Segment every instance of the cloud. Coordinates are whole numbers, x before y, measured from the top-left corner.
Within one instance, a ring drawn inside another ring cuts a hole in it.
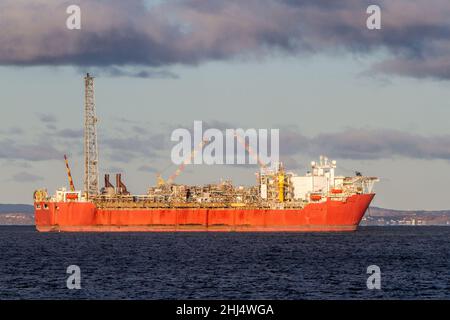
[[[43,180],[43,177],[28,173],[28,172],[23,171],[13,175],[12,180],[16,182],[34,182],[38,181]]]
[[[65,10],[71,1],[43,0],[3,0],[0,6],[0,65],[71,65],[79,67],[99,67],[115,76],[160,77],[174,77],[170,71],[151,71],[178,64],[196,65],[210,61],[227,60],[238,58],[257,58],[278,54],[298,56],[325,53],[334,55],[339,53],[364,54],[386,52],[388,57],[374,64],[369,72],[395,74],[419,78],[428,77],[443,79],[450,79],[450,2],[446,0],[434,0],[431,6],[428,1],[395,0],[379,0],[374,2],[382,7],[382,29],[373,31],[366,28],[367,8],[374,1],[364,0],[245,0],[184,0],[160,2],[149,7],[144,0],[112,1],[77,0],[82,9],[82,27],[80,31],[66,29],[64,21],[68,18]],[[129,71],[128,66],[143,67],[146,71]],[[44,15],[53,19],[38,19]]]
[[[179,76],[172,72],[165,70],[137,70],[139,71],[133,70],[128,70],[124,68],[120,68],[112,66],[108,67],[92,69],[91,70],[94,74],[98,76],[117,77],[129,77],[147,79],[178,79]]]
[[[289,162],[294,166],[299,166],[295,162],[298,155],[305,155],[316,157],[321,154],[336,158],[347,159],[377,159],[397,157],[402,157],[414,159],[431,159],[450,160],[450,135],[423,135],[392,129],[372,129],[350,128],[340,131],[318,134],[314,136],[304,135],[296,126],[281,126],[280,131],[280,159],[285,162]],[[116,162],[127,163],[137,158],[152,159],[170,158],[170,150],[177,142],[170,142],[170,134],[174,127],[165,127],[158,133],[152,133],[147,126],[133,123],[132,127],[119,136],[109,135],[100,141],[100,154],[104,157]],[[0,159],[15,161],[33,161],[60,160],[64,152],[57,150],[66,146],[67,142],[49,139],[44,143],[20,143],[10,138],[0,139]],[[57,137],[68,139],[77,139],[83,136],[82,130],[70,129],[57,130]],[[236,127],[227,122],[204,122],[203,130],[215,127],[223,132],[227,129]],[[153,168],[143,166],[140,170],[148,171]],[[192,130],[187,126],[180,126]]]
[[[57,129],[56,125],[52,123],[48,123],[46,126],[47,129],[53,131],[55,131]]]
[[[19,160],[38,161],[47,160],[60,159],[62,153],[56,149],[50,144],[45,142],[33,144],[21,144],[14,141],[10,139],[0,140],[0,159]]]
[[[7,135],[20,135],[24,133],[23,129],[19,127],[12,127],[6,130],[0,130],[0,134]]]
[[[296,154],[307,154],[311,156],[317,156],[323,154],[334,158],[349,159],[377,159],[397,157],[403,157],[417,159],[431,159],[450,160],[450,135],[441,135],[429,136],[414,134],[397,130],[379,129],[355,129],[351,128],[340,132],[318,134],[312,137],[305,136],[298,132],[291,131],[286,133],[280,132],[280,152],[282,156],[292,156]]]
[[[169,134],[148,134],[143,137],[139,135],[127,136],[108,138],[102,140],[101,144],[103,145],[111,151],[115,158],[121,159],[120,153],[125,154],[132,157],[140,156],[144,156],[148,157],[156,155],[156,151],[161,151],[166,147],[169,140]],[[133,131],[137,130],[133,127]]]
[[[153,173],[157,172],[157,168],[156,170],[154,167],[147,165],[143,165],[139,167],[138,170],[139,171],[151,173]]]
[[[394,74],[419,78],[428,78],[432,77],[440,79],[450,79],[450,63],[448,57],[437,58],[432,60],[420,59],[411,59],[407,60],[395,59],[387,60],[376,64],[368,71],[370,72],[386,74]]]
[[[343,159],[364,159],[369,160],[402,157],[414,159],[431,159],[450,160],[450,135],[422,135],[393,129],[355,128],[349,128],[339,131],[319,134],[312,136],[305,135],[295,126],[280,126],[279,130],[280,136],[280,160],[287,163],[292,167],[301,168],[301,164],[296,162],[299,155],[307,155],[311,157],[316,157],[322,154],[331,157]],[[165,134],[152,135],[145,139],[139,136],[126,136],[115,139],[107,140],[106,145],[114,154],[113,158],[126,162],[130,159],[137,156],[144,157],[153,157],[157,155],[170,155],[170,150],[177,142],[168,142],[171,126],[164,129]],[[227,129],[237,128],[227,122],[213,121],[203,123],[203,131],[209,128],[216,128],[223,132]],[[190,130],[193,130],[189,126],[178,126]],[[227,152],[225,142],[223,153]],[[199,147],[192,144],[193,149]]]
[[[5,164],[9,166],[13,166],[19,168],[25,169],[29,169],[32,168],[32,167],[29,162],[27,162],[19,160],[7,160],[6,162],[5,160]]]
[[[107,169],[103,170],[105,173],[111,173],[109,174],[118,173],[123,173],[125,170],[123,168],[119,167],[114,167],[114,166],[112,167],[108,167]]]
[[[58,137],[70,139],[78,139],[83,137],[83,130],[81,129],[63,129],[61,130],[60,130],[56,133]]]
[[[136,158],[136,154],[135,153],[127,152],[118,152],[108,151],[104,153],[110,160],[117,162],[124,163],[128,163],[131,161],[135,158]]]
[[[289,170],[296,170],[303,169],[306,167],[296,159],[294,157],[288,156],[281,156],[280,159],[284,166],[286,168]]]
[[[47,124],[47,126],[51,127],[55,127],[54,126],[53,124],[57,121],[55,116],[51,114],[45,114],[39,113],[37,114],[36,114],[39,120]]]
[[[140,125],[134,125],[133,127],[132,125],[132,130],[136,133],[142,135],[148,134],[148,131],[146,127],[138,126]]]

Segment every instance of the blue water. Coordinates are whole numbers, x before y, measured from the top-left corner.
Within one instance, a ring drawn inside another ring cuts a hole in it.
[[[38,233],[31,227],[0,227],[0,299],[256,299],[450,299],[450,227],[362,227],[355,233],[113,233],[94,234],[84,233]],[[78,265],[81,270],[81,290],[70,290],[66,288],[67,270],[68,265]],[[368,290],[366,284],[367,276],[366,272],[369,265],[378,265],[381,270],[381,290]]]

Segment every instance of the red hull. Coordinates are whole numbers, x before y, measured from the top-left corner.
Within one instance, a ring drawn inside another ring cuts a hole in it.
[[[93,203],[85,202],[35,203],[35,217],[37,230],[44,232],[52,231],[75,232],[143,232],[166,231],[170,232],[179,231],[268,231],[272,232],[283,231],[354,231],[357,227],[375,194],[364,194],[350,196],[346,201],[336,201],[328,199],[326,202],[309,204],[301,210],[283,209],[189,209],[97,209]]]

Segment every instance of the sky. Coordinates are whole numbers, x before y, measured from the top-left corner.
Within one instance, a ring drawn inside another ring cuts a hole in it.
[[[310,162],[323,154],[337,161],[339,174],[350,175],[357,171],[380,178],[373,205],[396,209],[449,209],[450,153],[449,105],[450,53],[450,2],[445,0],[343,1],[311,0],[207,0],[150,1],[86,0],[79,1],[35,0],[3,0],[0,4],[0,85],[1,89],[0,146],[0,203],[31,203],[34,189],[45,187],[52,193],[56,188],[68,185],[63,156],[68,153],[76,187],[82,187],[83,156],[83,77],[86,72],[94,74],[101,174],[123,172],[124,181],[133,193],[144,194],[159,172],[167,179],[178,167],[170,162],[170,152],[175,143],[170,141],[171,132],[178,128],[192,129],[194,120],[203,120],[205,128],[280,128],[280,156],[286,167],[301,174],[305,173]],[[253,184],[258,166],[190,165],[176,180],[181,183],[207,183],[230,177],[237,184]],[[371,3],[381,7],[381,30],[370,30],[366,28],[367,8]],[[73,3],[81,7],[81,30],[68,30],[66,8]]]

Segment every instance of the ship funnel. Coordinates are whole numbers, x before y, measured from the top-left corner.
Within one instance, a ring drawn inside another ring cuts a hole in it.
[[[115,189],[114,187],[109,180],[110,176],[109,174],[105,174],[104,179],[104,184],[105,184],[104,188],[101,189],[101,193],[102,195],[106,195],[111,197],[115,195]]]
[[[105,188],[105,189],[110,188],[114,188],[114,187],[110,182],[109,177],[110,179],[110,175],[109,174],[105,174],[104,178]]]
[[[121,178],[121,174],[119,173],[117,174],[116,175],[116,190],[117,194],[129,195],[130,194],[127,189],[126,185],[122,182]]]

